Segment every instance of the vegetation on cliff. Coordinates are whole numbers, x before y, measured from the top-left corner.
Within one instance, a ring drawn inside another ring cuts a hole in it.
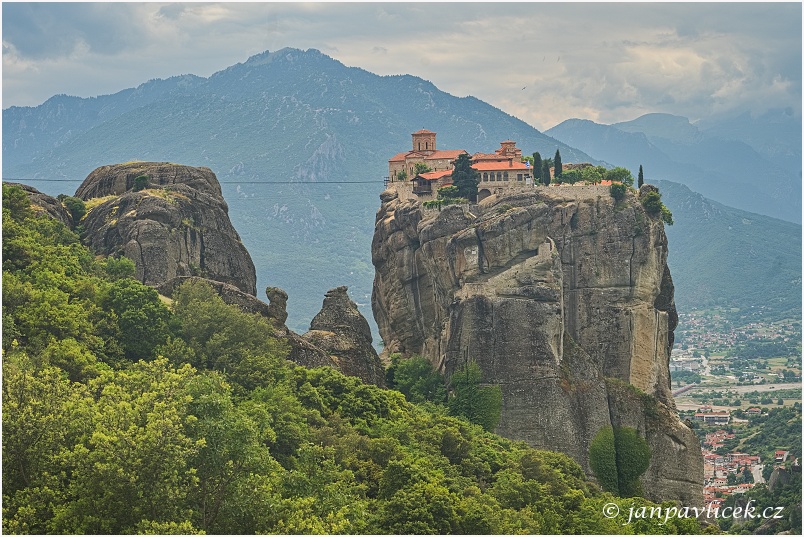
[[[602,506],[614,501],[625,513],[630,506],[651,505],[642,499],[619,500],[586,481],[580,467],[564,455],[539,451],[485,432],[482,428],[431,407],[409,403],[401,393],[372,386],[328,368],[305,369],[284,360],[285,349],[266,332],[263,319],[222,303],[203,285],[182,287],[168,307],[151,289],[129,278],[133,264],[94,257],[65,226],[49,218],[33,216],[23,191],[3,187],[3,531],[9,533],[454,533],[695,533],[701,530],[695,520],[645,521],[629,526],[603,516]]]

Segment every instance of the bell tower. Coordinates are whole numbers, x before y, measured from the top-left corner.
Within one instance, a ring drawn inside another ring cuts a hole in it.
[[[413,151],[422,153],[428,155],[436,151],[436,133],[423,129],[416,132],[412,133]]]

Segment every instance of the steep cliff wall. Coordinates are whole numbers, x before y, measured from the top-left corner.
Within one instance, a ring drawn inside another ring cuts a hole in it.
[[[697,437],[677,419],[669,381],[669,352],[676,321],[672,282],[667,265],[667,243],[662,224],[647,215],[633,192],[616,205],[606,187],[548,187],[500,198],[490,197],[477,206],[449,206],[440,211],[422,208],[419,202],[389,189],[382,194],[371,253],[376,270],[372,306],[387,353],[422,354],[442,369],[448,377],[469,360],[479,363],[486,383],[500,385],[503,395],[503,414],[496,432],[535,446],[563,451],[579,462],[591,476],[587,448],[599,430],[610,425],[635,427],[648,441],[654,454],[642,481],[646,494],[655,500],[676,499],[694,503],[702,501],[703,464]],[[645,398],[634,401],[635,394],[645,394]],[[632,388],[623,391],[617,381]]]

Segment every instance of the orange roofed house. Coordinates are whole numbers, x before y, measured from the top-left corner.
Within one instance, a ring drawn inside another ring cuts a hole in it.
[[[434,197],[439,187],[452,185],[451,174],[455,161],[460,154],[469,154],[464,150],[437,150],[436,145],[436,133],[426,130],[421,130],[412,134],[413,150],[395,155],[389,160],[389,181],[396,186],[410,187],[413,194],[426,198]],[[472,166],[479,174],[478,201],[515,185],[533,184],[529,166],[521,161],[522,157],[521,150],[517,148],[515,141],[507,140],[501,143],[501,147],[491,154],[476,153],[472,158]],[[425,164],[431,171],[416,174],[417,163]]]

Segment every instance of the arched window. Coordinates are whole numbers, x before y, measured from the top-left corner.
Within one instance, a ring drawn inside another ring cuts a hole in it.
[[[497,181],[502,181],[501,172],[497,172]]]
[[[503,172],[503,179],[504,181],[508,181],[509,179],[507,170],[506,172]]]

